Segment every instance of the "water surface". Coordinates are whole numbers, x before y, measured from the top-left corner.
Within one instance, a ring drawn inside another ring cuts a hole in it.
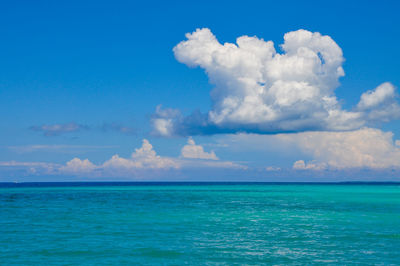
[[[6,265],[69,264],[92,265],[129,264],[248,264],[252,265],[263,264],[400,264],[400,184],[272,184],[234,183],[230,184],[186,183],[63,183],[4,184],[0,184],[0,264]]]

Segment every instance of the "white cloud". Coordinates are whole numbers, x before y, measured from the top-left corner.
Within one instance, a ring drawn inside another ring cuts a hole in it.
[[[328,36],[303,30],[294,31],[284,34],[284,42],[281,46],[283,53],[276,52],[272,41],[265,41],[256,37],[242,36],[236,39],[236,43],[220,43],[208,28],[203,28],[191,33],[186,34],[187,40],[180,42],[173,50],[177,60],[191,67],[200,67],[204,69],[214,87],[211,93],[213,108],[207,114],[184,117],[177,111],[163,111],[159,106],[153,118],[154,131],[163,136],[195,134],[208,134],[236,132],[270,133],[325,130],[354,130],[378,119],[400,118],[394,115],[399,109],[395,97],[394,86],[385,82],[373,91],[363,94],[357,107],[352,111],[343,110],[334,93],[335,88],[339,86],[339,78],[345,75],[342,66],[344,60],[341,48]],[[383,105],[390,101],[390,107]]]
[[[162,136],[171,136],[173,125],[172,118],[156,118],[151,122],[153,122],[153,126],[156,133]]]
[[[66,165],[59,168],[59,170],[62,172],[77,173],[86,173],[91,172],[98,167],[87,159],[82,160],[78,158],[75,158],[66,163]]]
[[[181,115],[179,111],[179,110],[169,108],[165,109],[163,109],[161,105],[156,106],[156,111],[152,120],[152,122],[154,130],[153,134],[160,135],[166,137],[170,136],[173,131],[173,125],[174,127],[173,120],[177,118],[175,117],[180,117]]]
[[[151,169],[158,169],[179,168],[180,166],[177,162],[170,158],[161,157],[153,150],[153,146],[150,144],[148,140],[144,139],[141,148],[135,149],[135,153],[132,153],[131,158],[126,159],[118,156],[120,155],[115,155],[109,160],[104,163],[101,167],[108,168],[112,168]]]
[[[214,152],[214,151],[209,152],[205,152],[202,146],[200,145],[196,145],[192,137],[191,139],[191,136],[188,140],[187,145],[184,146],[181,151],[181,155],[183,158],[200,159],[217,160],[219,159]]]
[[[153,147],[149,142],[148,140],[144,139],[143,142],[142,147],[138,149],[135,149],[135,151],[132,155],[132,159],[138,162],[140,162],[142,167],[147,168],[177,168],[179,167],[172,159],[160,157],[153,149]]]
[[[378,129],[368,128],[364,128],[356,131],[340,132],[307,132],[295,134],[282,134],[275,137],[284,142],[291,142],[297,146],[304,152],[312,156],[314,160],[306,164],[302,159],[298,161],[292,166],[296,169],[315,169],[332,168],[336,169],[355,168],[368,168],[372,169],[395,168],[400,168],[400,147],[396,145],[399,141],[393,142],[393,133],[389,132],[384,132]]]
[[[293,169],[300,170],[321,170],[326,169],[326,165],[325,163],[321,163],[309,162],[307,164],[303,161],[305,160],[297,160],[293,165]]]
[[[162,157],[157,155],[149,141],[144,139],[141,148],[135,149],[130,158],[125,158],[121,157],[117,154],[113,156],[102,164],[96,165],[91,162],[87,159],[83,160],[75,158],[65,164],[65,166],[58,167],[59,173],[74,173],[78,175],[83,174],[93,174],[96,176],[134,176],[139,173],[142,174],[149,171],[156,170],[171,170],[184,169],[207,168],[220,168],[247,169],[245,167],[235,163],[227,161],[215,161],[219,159],[214,152],[208,153],[203,150],[202,146],[195,144],[194,140],[190,138],[187,145],[186,145],[181,149],[182,154],[181,158]]]
[[[395,94],[395,90],[392,84],[388,83],[383,83],[374,90],[365,92],[361,96],[360,102],[358,103],[357,107],[362,110],[373,108],[378,106],[388,101],[392,100]]]
[[[116,178],[147,179],[160,180],[164,178],[169,179],[177,176],[190,178],[193,173],[211,173],[206,171],[225,173],[230,170],[234,173],[247,177],[253,174],[259,174],[263,172],[267,175],[277,175],[281,176],[290,175],[294,178],[298,175],[307,174],[305,170],[320,170],[319,175],[331,174],[353,171],[360,173],[364,170],[373,170],[377,172],[386,171],[389,175],[394,168],[397,174],[400,169],[400,140],[393,140],[392,132],[384,132],[378,129],[364,128],[356,131],[340,132],[307,132],[291,134],[264,135],[250,134],[226,135],[225,142],[221,142],[222,146],[228,145],[229,149],[235,152],[251,151],[256,153],[267,152],[267,157],[257,156],[264,163],[274,163],[268,157],[280,151],[279,156],[290,157],[294,163],[292,167],[296,172],[295,173],[284,165],[264,167],[262,172],[259,168],[250,168],[235,162],[208,159],[204,158],[204,154],[214,158],[213,153],[195,151],[192,156],[168,157],[157,155],[152,146],[147,140],[143,140],[142,146],[134,151],[130,157],[126,158],[115,155],[103,163],[95,164],[86,159],[75,158],[63,165],[40,162],[20,162],[14,161],[0,162],[0,176],[5,173],[9,176],[15,176],[34,175],[38,176],[51,175],[104,178]],[[193,140],[189,138],[187,146],[197,146]],[[253,172],[241,172],[243,170],[249,170]],[[358,176],[361,180],[364,176]],[[218,138],[222,138],[221,134]]]
[[[121,157],[117,154],[112,156],[111,158],[100,165],[95,165],[87,159],[83,160],[75,158],[65,164],[66,165],[59,168],[61,173],[75,173],[79,174],[86,173],[90,173],[96,170],[96,174],[112,175],[127,174],[131,173],[137,170],[162,169],[180,168],[180,165],[175,159],[162,157],[156,154],[148,140],[144,139],[141,147],[137,149],[132,153],[131,158],[125,158]]]
[[[279,171],[282,169],[280,167],[270,166],[269,166],[265,168],[265,170],[271,172]]]
[[[108,160],[101,165],[106,169],[134,169],[141,168],[143,167],[142,163],[133,160],[129,158],[125,158],[121,157],[117,154],[115,154]]]
[[[306,165],[304,161],[305,160],[299,160],[297,161],[293,164],[293,168],[296,169],[297,169],[301,170],[306,169]]]
[[[400,118],[400,107],[396,100],[397,95],[396,94],[394,86],[387,82],[382,84],[375,89],[362,94],[360,101],[357,106],[357,109],[365,112],[367,116],[370,120],[383,120],[396,119]]]

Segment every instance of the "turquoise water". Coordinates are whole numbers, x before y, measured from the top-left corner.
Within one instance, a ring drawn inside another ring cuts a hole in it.
[[[65,184],[56,187],[0,187],[0,265],[36,265],[44,263],[51,265],[111,265],[142,264],[146,265],[217,264],[338,264],[400,264],[400,185],[344,185],[254,184],[214,185],[209,184],[121,186],[104,185],[69,186]]]

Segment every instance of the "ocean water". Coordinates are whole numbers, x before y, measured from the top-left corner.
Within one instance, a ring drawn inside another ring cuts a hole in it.
[[[65,184],[0,184],[0,265],[7,265],[180,265],[184,264],[193,265],[226,265],[245,264],[249,265],[270,264],[280,265],[341,264],[367,264],[400,265],[400,185],[340,184],[198,184],[157,184],[103,184]]]

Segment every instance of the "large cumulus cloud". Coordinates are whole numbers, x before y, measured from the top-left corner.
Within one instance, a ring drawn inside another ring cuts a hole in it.
[[[158,108],[153,116],[154,133],[165,136],[245,132],[262,133],[272,133],[326,130],[330,131],[353,130],[380,120],[399,118],[399,107],[394,86],[389,83],[384,83],[375,89],[363,94],[359,104],[351,110],[343,110],[333,90],[339,86],[339,78],[345,75],[342,66],[344,60],[342,50],[331,37],[303,30],[294,31],[284,34],[284,42],[281,46],[282,53],[277,52],[272,41],[265,41],[256,37],[242,36],[236,39],[236,44],[230,43],[221,44],[208,28],[203,28],[191,33],[186,34],[187,40],[180,42],[173,50],[177,60],[191,67],[200,67],[204,69],[215,89],[211,90],[212,108],[207,114],[195,113],[184,117],[178,110]]]

